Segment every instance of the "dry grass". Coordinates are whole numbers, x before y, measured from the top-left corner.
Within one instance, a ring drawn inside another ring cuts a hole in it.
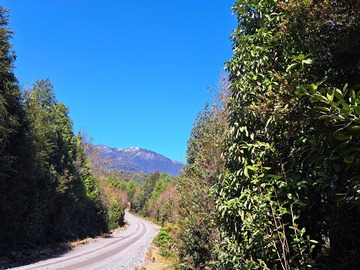
[[[156,246],[152,243],[149,248],[147,253],[146,256],[144,263],[138,268],[136,269],[143,270],[175,270],[173,263],[169,258],[164,257],[160,255],[160,248]]]

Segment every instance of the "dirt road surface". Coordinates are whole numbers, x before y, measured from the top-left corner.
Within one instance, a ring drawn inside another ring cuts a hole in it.
[[[128,222],[128,227],[125,231],[114,232],[112,238],[98,238],[91,241],[85,245],[78,246],[66,253],[58,257],[42,261],[32,264],[10,269],[27,270],[53,270],[57,269],[68,270],[80,269],[123,270],[127,270],[134,269],[142,263],[145,257],[148,247],[158,232],[159,227],[126,212],[125,218]]]

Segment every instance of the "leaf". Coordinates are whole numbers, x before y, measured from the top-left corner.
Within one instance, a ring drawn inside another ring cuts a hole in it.
[[[351,109],[349,105],[347,103],[343,102],[342,105],[345,110],[345,111],[349,112]]]
[[[340,141],[344,141],[349,139],[349,137],[341,133],[336,133],[334,137],[336,140]]]
[[[340,100],[343,99],[343,94],[340,89],[335,88],[334,93],[335,97]]]
[[[347,91],[348,87],[348,83],[346,83],[343,88],[343,92],[344,96]]]
[[[359,117],[360,115],[360,106],[356,106],[354,110],[355,110],[355,112]]]
[[[295,68],[298,64],[299,63],[293,63],[287,67],[286,72],[288,72]]]
[[[333,99],[333,95],[328,93],[326,95],[327,99],[331,102]]]
[[[305,203],[300,200],[298,200],[294,203],[297,204],[303,207],[306,206],[306,203]]]
[[[318,86],[316,84],[312,83],[310,86],[311,93],[314,94],[315,94],[316,89],[317,91]]]
[[[246,166],[244,169],[244,175],[248,178],[249,178],[248,169]]]
[[[315,99],[318,99],[316,100],[324,102],[328,103],[328,99],[324,96],[321,95],[317,93],[317,94],[314,95]]]
[[[345,163],[349,164],[353,164],[355,159],[355,155],[350,155],[352,156],[348,156],[344,157],[344,159]]]
[[[352,130],[356,130],[354,131],[359,130],[360,130],[360,126],[353,126],[349,129]]]
[[[268,177],[278,180],[279,179],[283,177],[280,175],[268,174]]]
[[[316,109],[318,109],[324,112],[331,112],[331,109],[327,107],[321,106],[316,106]]]
[[[255,171],[256,171],[260,168],[257,166],[247,166],[248,170]]]
[[[305,59],[305,55],[304,54],[301,54],[297,55],[295,58],[294,56],[294,60],[303,61]]]
[[[309,58],[309,59],[302,60],[302,64],[309,65],[311,65],[313,62],[313,60]]]

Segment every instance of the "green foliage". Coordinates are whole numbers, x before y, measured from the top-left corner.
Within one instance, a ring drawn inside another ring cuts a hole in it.
[[[150,196],[146,202],[144,206],[144,212],[149,212],[158,199],[165,190],[174,180],[174,178],[169,175],[164,173],[165,174],[160,175],[157,181],[156,181],[151,193]]]
[[[110,206],[108,209],[108,225],[110,230],[114,229],[122,225],[123,225],[124,221],[123,219],[124,215],[124,211],[120,204],[115,200],[116,201],[111,202]]]
[[[20,246],[30,246],[50,243],[97,235],[112,228],[123,224],[124,213],[123,194],[101,185],[100,178],[95,176],[91,170],[92,164],[85,151],[86,146],[81,135],[75,136],[72,127],[72,122],[68,114],[68,108],[57,100],[52,85],[48,79],[39,81],[21,95],[13,69],[15,55],[9,42],[12,32],[7,26],[8,22],[7,11],[0,6],[0,214],[1,218],[0,227],[0,254],[9,250],[16,250]]]
[[[184,178],[179,179],[178,185],[179,207],[178,213],[179,211],[178,225],[181,232],[178,236],[179,240],[178,245],[180,260],[184,265],[195,267],[197,269],[202,269],[206,267],[211,269],[213,263],[217,258],[217,254],[216,245],[219,240],[219,234],[215,220],[215,210],[214,206],[215,202],[215,198],[208,187],[198,179],[184,177]]]
[[[35,187],[38,198],[32,202],[31,207],[37,215],[29,215],[26,223],[34,225],[27,227],[27,236],[37,235],[38,241],[42,241],[44,234],[48,235],[48,240],[53,241],[65,240],[69,237],[83,237],[96,234],[106,229],[105,217],[103,213],[103,207],[99,199],[99,191],[95,183],[95,179],[90,170],[90,165],[83,148],[81,136],[74,137],[71,120],[68,116],[68,108],[56,100],[52,86],[49,80],[43,80],[36,83],[31,90],[25,93],[24,104],[33,133],[37,164],[36,177],[37,181]],[[35,233],[40,225],[43,234]]]
[[[167,223],[165,226],[160,229],[160,231],[154,240],[154,244],[159,247],[160,247],[160,254],[165,257],[170,257],[174,256],[174,252],[172,250],[173,244],[174,246],[173,240],[172,233],[178,229],[178,228],[170,223]]]
[[[183,170],[182,175],[177,184],[177,191],[179,199],[178,222],[180,232],[178,236],[178,251],[181,265],[198,269],[216,269],[214,262],[218,260],[218,256],[217,245],[220,240],[219,230],[217,230],[215,204],[216,198],[212,190],[212,186],[218,182],[218,175],[223,169],[223,162],[221,158],[222,142],[222,137],[225,130],[226,122],[224,106],[227,96],[227,82],[225,77],[222,81],[221,88],[212,101],[199,115],[195,122],[188,144],[187,159],[187,164]]]
[[[33,176],[35,164],[34,163],[34,152],[28,124],[25,117],[25,113],[21,103],[21,95],[13,69],[16,56],[12,49],[10,42],[12,32],[8,27],[8,12],[2,7],[0,7],[0,214],[1,218],[0,227],[0,253],[5,243],[8,243],[17,238],[23,229],[22,224],[28,208],[30,199],[33,191],[32,186],[35,180]]]
[[[128,197],[129,202],[133,201],[134,197],[134,194],[136,190],[136,185],[134,181],[130,180],[131,181],[128,181],[126,185],[126,191],[125,189],[126,193],[127,191]]]
[[[77,142],[76,146],[77,150],[77,156],[75,166],[76,164],[76,171],[78,172],[78,176],[85,187],[86,197],[92,201],[99,201],[100,191],[96,182],[96,179],[91,170],[91,166],[89,158],[86,155],[85,149],[83,145],[82,137],[79,133],[77,137],[76,136]]]
[[[72,122],[68,115],[68,108],[56,100],[52,86],[49,80],[43,80],[35,83],[31,90],[27,91],[22,100],[11,67],[1,72],[8,72],[8,76],[2,76],[1,101],[0,111],[4,117],[1,121],[1,130],[5,130],[1,136],[1,151],[0,180],[1,204],[0,208],[2,219],[0,227],[0,252],[4,252],[11,247],[15,249],[17,245],[41,244],[62,241],[94,235],[107,230],[106,217],[95,180],[90,170],[89,164],[80,138],[73,135]],[[5,46],[0,63],[2,67],[6,61],[10,66],[15,58],[9,54],[10,46]],[[7,42],[11,32],[3,29],[0,32],[5,35],[1,40]],[[1,26],[6,27],[6,20],[4,16]],[[1,16],[5,15],[1,8]]]
[[[359,173],[360,165],[359,125],[360,121],[358,108],[360,99],[360,90],[349,89],[347,83],[342,89],[325,87],[321,83],[308,85],[299,88],[297,94],[313,107],[309,114],[315,119],[313,129],[304,140],[302,147],[298,150],[298,154],[302,156],[307,175],[312,179],[318,199],[314,201],[311,210],[317,217],[316,223],[321,229],[320,235],[323,241],[323,248],[322,253],[329,254],[329,260],[336,268],[341,269],[357,268],[360,263],[360,236],[356,228],[360,225],[359,215],[360,211],[359,207],[360,181]],[[324,264],[329,264],[326,259]],[[328,242],[332,243],[329,248]]]
[[[177,201],[175,193],[175,178],[165,173],[160,174],[158,171],[148,176],[144,184],[139,186],[134,185],[132,182],[128,182],[127,188],[130,200],[132,210],[145,216],[149,217],[162,224],[166,222],[175,222],[175,213],[174,208],[176,208]]]
[[[285,17],[283,10],[273,1],[238,1],[233,9],[238,13],[239,27],[233,34],[234,46],[234,57],[227,65],[230,73],[232,96],[228,102],[229,116],[229,128],[227,132],[225,155],[227,171],[222,175],[220,184],[215,188],[219,197],[216,208],[219,212],[222,232],[222,238],[220,260],[223,268],[242,269],[297,269],[311,262],[309,258],[311,247],[304,235],[306,229],[298,225],[298,216],[302,206],[297,203],[306,189],[301,177],[288,171],[287,160],[291,154],[292,143],[295,129],[287,128],[288,123],[293,123],[292,106],[296,102],[292,96],[289,88],[282,84],[280,74],[291,60],[286,49],[288,41],[280,26]]]
[[[357,102],[359,80],[358,67],[360,51],[359,46],[351,42],[351,34],[358,34],[359,28],[357,17],[360,5],[343,1],[237,1],[233,9],[238,17],[238,27],[232,35],[234,56],[227,64],[230,75],[231,96],[228,103],[228,116],[229,126],[226,134],[224,154],[226,171],[221,175],[219,184],[214,188],[218,198],[217,205],[222,240],[219,246],[220,250],[218,267],[222,269],[300,269],[311,267],[342,269],[356,269],[359,265],[359,234],[353,229],[359,226],[359,209],[356,204],[359,184],[358,143],[358,125]],[[348,59],[351,55],[357,60],[346,63],[340,58]],[[344,47],[344,41],[350,42]]]

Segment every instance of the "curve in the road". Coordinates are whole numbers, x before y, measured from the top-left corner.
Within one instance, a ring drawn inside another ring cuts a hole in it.
[[[138,233],[138,230],[140,226],[140,222],[137,222],[137,226],[136,231],[126,236],[121,236],[117,237],[117,240],[111,242],[95,250],[90,251],[79,254],[75,256],[72,256],[62,260],[58,260],[55,262],[44,264],[41,265],[41,267],[46,267],[54,265],[68,261],[82,257],[90,254],[96,252],[94,251],[99,251],[106,248],[116,244],[120,241],[118,240],[123,240],[129,238]],[[28,268],[28,270],[35,270],[39,268],[37,267],[33,267],[35,268]],[[65,268],[60,268],[63,269]],[[73,269],[75,268],[70,268]]]
[[[61,269],[66,270],[72,270],[74,269],[87,267],[94,264],[98,262],[106,259],[117,254],[118,254],[123,251],[128,247],[132,245],[140,239],[146,234],[147,229],[146,225],[142,222],[140,221],[136,221],[141,224],[142,228],[140,234],[130,240],[132,242],[128,241],[109,251],[101,254],[85,261],[70,265],[70,266]]]
[[[145,255],[148,246],[159,230],[157,226],[130,214],[126,213],[127,220],[129,221],[129,225],[126,230],[118,232],[111,238],[100,238],[85,245],[75,249],[60,257],[55,258],[25,266],[22,266],[16,269],[32,270],[43,269],[60,269],[64,270],[83,269],[133,269],[135,265],[139,264]]]

